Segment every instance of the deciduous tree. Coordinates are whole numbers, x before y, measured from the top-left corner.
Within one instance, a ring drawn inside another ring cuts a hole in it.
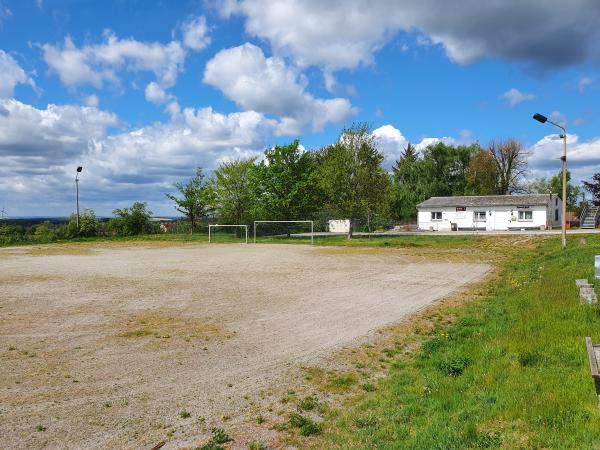
[[[184,215],[190,223],[190,233],[193,233],[196,223],[206,215],[208,203],[207,198],[207,193],[204,182],[204,176],[201,168],[196,168],[196,175],[184,184],[180,182],[173,184],[177,190],[181,194],[181,198],[169,193],[164,194],[170,199],[175,202],[175,209]]]
[[[258,165],[254,171],[253,185],[256,192],[256,214],[268,220],[306,220],[311,218],[320,207],[320,192],[316,177],[316,167],[314,155],[300,147],[299,141],[296,140],[290,144],[281,146],[276,146],[265,151],[265,160]]]
[[[495,195],[498,191],[498,175],[497,166],[491,152],[483,149],[474,153],[470,159],[466,174],[467,187],[465,193],[467,195]]]
[[[520,142],[515,139],[509,139],[504,141],[492,142],[488,148],[494,159],[496,166],[498,177],[498,194],[505,195],[514,192],[520,192],[524,191],[523,180],[527,170],[527,156]]]
[[[212,208],[222,223],[237,224],[243,224],[248,222],[251,218],[251,212],[256,203],[255,190],[253,183],[253,172],[255,168],[256,157],[247,159],[242,159],[229,162],[223,162],[213,174],[207,186],[211,192],[210,196],[212,204]]]
[[[584,181],[583,183],[586,190],[591,193],[593,197],[592,201],[596,206],[600,206],[600,173],[597,173],[592,176],[592,180],[588,182],[589,181]]]
[[[389,177],[381,165],[385,156],[375,147],[374,139],[369,126],[363,123],[359,123],[343,130],[338,142],[323,149],[320,154],[319,163],[319,183],[331,207],[343,217],[351,220],[348,237],[352,238],[353,228],[353,223],[356,219],[365,218],[369,222],[380,207],[384,204],[389,185]]]

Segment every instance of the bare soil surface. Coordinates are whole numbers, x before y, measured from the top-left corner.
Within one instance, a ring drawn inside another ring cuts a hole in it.
[[[259,411],[272,386],[284,386],[288,375],[304,364],[312,364],[339,348],[366,340],[378,329],[391,324],[484,276],[490,267],[484,263],[434,261],[407,255],[400,250],[280,245],[114,244],[0,248],[0,433],[3,448],[58,448],[63,449],[148,448],[165,439],[165,448],[193,447],[207,437],[211,427],[239,423]],[[191,413],[189,418],[181,417],[182,410]]]

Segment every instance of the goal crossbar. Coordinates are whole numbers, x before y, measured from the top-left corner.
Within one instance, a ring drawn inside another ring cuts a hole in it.
[[[310,237],[311,239],[311,245],[314,244],[314,221],[308,220],[262,220],[260,221],[254,221],[254,243],[256,243],[256,234],[257,224],[264,223],[310,223],[311,227]]]
[[[209,224],[208,230],[209,230],[208,236],[209,242],[210,244],[211,242],[211,232],[212,228],[221,227],[229,227],[240,228],[244,228],[245,232],[245,243],[248,244],[248,226],[246,225],[242,225],[222,224]]]

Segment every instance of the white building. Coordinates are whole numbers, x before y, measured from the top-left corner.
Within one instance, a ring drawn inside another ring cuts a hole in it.
[[[561,224],[562,202],[556,194],[536,194],[534,195],[510,195],[476,196],[433,197],[417,205],[418,215],[418,226],[419,230],[444,231],[471,230],[485,230],[489,231],[500,230],[547,229]]]

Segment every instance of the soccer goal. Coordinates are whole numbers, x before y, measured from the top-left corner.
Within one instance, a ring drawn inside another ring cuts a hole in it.
[[[260,227],[262,230],[267,232],[270,237],[310,237],[311,244],[314,244],[314,222],[307,220],[283,221],[268,221],[254,221],[254,243],[256,243],[258,228]],[[293,224],[301,224],[306,230],[298,230],[298,225]],[[308,223],[310,226],[310,233],[307,232]]]
[[[224,228],[229,229],[233,228],[234,230],[240,228],[242,228],[245,235],[245,243],[248,244],[248,226],[246,225],[233,225],[213,224],[209,224],[208,231],[209,244],[210,242],[211,244],[214,234],[213,229],[216,228]]]

